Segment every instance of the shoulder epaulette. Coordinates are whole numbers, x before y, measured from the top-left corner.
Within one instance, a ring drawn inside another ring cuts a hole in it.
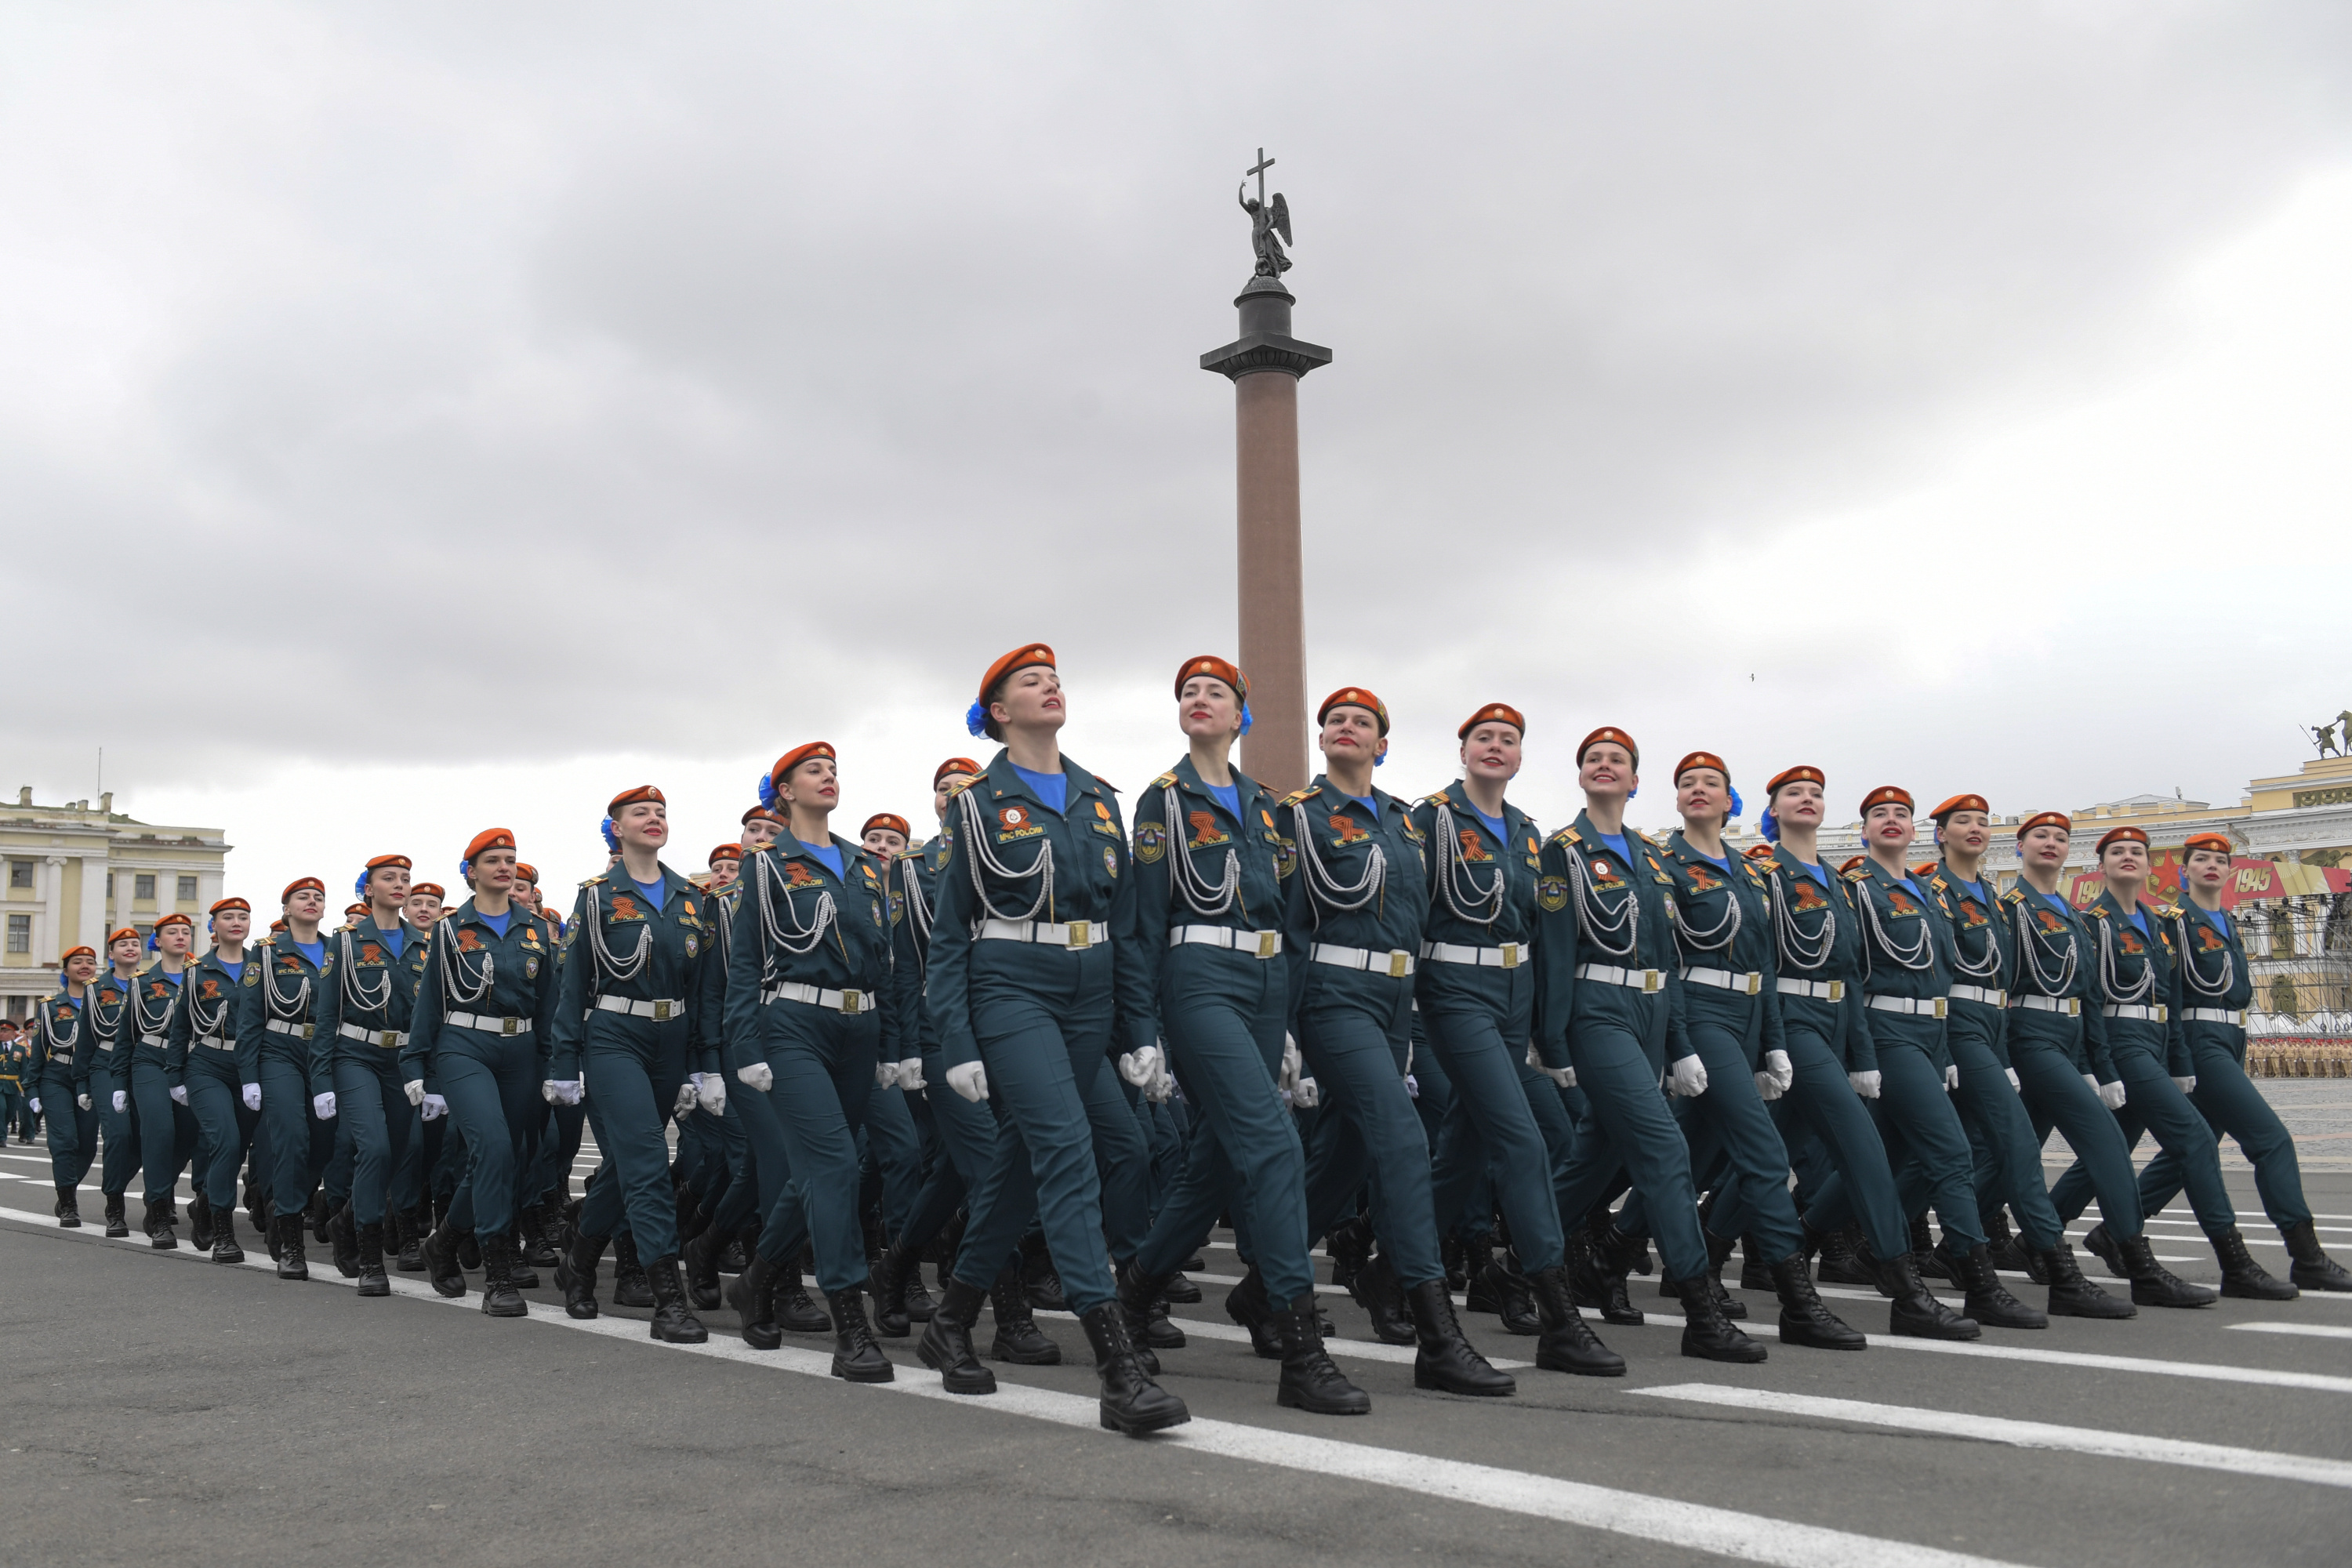
[[[1865,864],[1866,857],[1858,855],[1850,858],[1840,867],[1840,874],[1850,881],[1860,882],[1868,880],[1868,871]]]
[[[2000,901],[2015,906],[2021,905],[2024,899],[2024,891],[2019,888],[2013,888],[2000,896]]]
[[[274,948],[277,933],[271,932],[261,937],[255,945],[265,948]]]
[[[1295,790],[1282,796],[1277,803],[1278,806],[1286,807],[1291,806],[1319,793],[1320,785],[1309,785],[1300,789]]]
[[[971,787],[977,782],[980,775],[968,775],[961,781],[950,786],[946,792],[946,798],[950,800]]]
[[[1551,842],[1574,846],[1581,844],[1580,836],[1571,825],[1563,828],[1551,836]]]
[[[1416,804],[1432,805],[1448,804],[1448,797],[1445,791],[1442,790],[1422,797]]]
[[[1177,784],[1177,776],[1171,770],[1158,776],[1153,782],[1152,787],[1166,787]]]
[[[1911,874],[1916,877],[1928,877],[1935,873],[1937,868],[1937,862],[1924,862],[1911,868]]]
[[[604,883],[608,879],[608,874],[598,874],[583,879],[578,885],[583,889],[593,886]]]
[[[1764,865],[1769,868],[1778,868],[1778,863],[1775,858],[1775,847],[1769,843],[1755,845],[1744,852],[1746,858]]]
[[[2158,913],[2161,919],[2179,919],[2184,912],[2183,907],[2177,902],[2158,907]]]

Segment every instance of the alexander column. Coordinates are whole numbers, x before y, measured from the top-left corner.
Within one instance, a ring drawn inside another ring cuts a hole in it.
[[[1241,337],[1201,357],[1202,368],[1230,376],[1236,391],[1239,662],[1251,681],[1252,730],[1242,744],[1243,764],[1253,776],[1279,794],[1304,786],[1310,777],[1303,624],[1303,559],[1300,531],[1297,384],[1307,372],[1331,362],[1331,350],[1290,336],[1292,296],[1280,279],[1292,264],[1282,247],[1293,242],[1287,204],[1280,192],[1266,200],[1265,171],[1275,163],[1260,148],[1258,163],[1245,173],[1257,177],[1257,197],[1251,200],[1244,182],[1239,202],[1252,219],[1255,272],[1236,300]]]

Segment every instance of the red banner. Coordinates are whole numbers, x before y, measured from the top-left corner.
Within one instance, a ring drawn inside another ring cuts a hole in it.
[[[2223,909],[2231,909],[2242,902],[2278,899],[2303,894],[2340,894],[2352,890],[2352,870],[2233,857],[2231,877],[2223,884]],[[2179,850],[2167,847],[2156,853],[2148,885],[2148,895],[2166,901],[2179,895]],[[2067,873],[2061,890],[2075,908],[2086,908],[2096,900],[2105,884],[2097,870]]]

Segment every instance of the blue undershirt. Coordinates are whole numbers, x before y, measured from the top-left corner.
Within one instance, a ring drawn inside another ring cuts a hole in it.
[[[324,943],[321,940],[305,943],[295,940],[289,942],[316,968],[322,967],[324,959]]]
[[[184,982],[185,973],[184,970],[177,973],[163,970],[158,969],[157,973],[161,974],[173,984],[179,985]],[[221,966],[230,972],[233,979],[241,979],[242,961],[233,965],[223,961]]]
[[[1240,817],[1238,785],[1215,786],[1206,785],[1210,794],[1238,824]]]
[[[1977,881],[1971,881],[1955,877],[1952,880],[1979,902],[1988,901],[1982,884]]]
[[[1701,858],[1716,865],[1727,873],[1729,869],[1728,857],[1719,856],[1706,856],[1702,853]]]
[[[2130,920],[2143,935],[2148,934],[2148,928],[2144,910],[2141,907],[2135,906],[2130,912]]]
[[[404,945],[404,933],[396,916],[391,930],[379,927],[380,937],[395,960],[401,958]]]
[[[658,877],[651,882],[642,881],[631,877],[632,882],[658,912],[664,906],[667,891],[666,879]],[[837,854],[835,859],[835,869],[838,876]]]
[[[496,935],[504,938],[512,917],[512,909],[506,913],[493,916],[477,908],[477,918],[491,928]]]
[[[1489,816],[1473,806],[1472,812],[1495,837],[1498,844],[1507,852],[1511,840],[1505,817],[1498,816]]]
[[[1602,843],[1610,848],[1624,862],[1630,871],[1632,865],[1632,858],[1630,854],[1626,836],[1620,834],[1600,834]]]
[[[1011,764],[1017,776],[1032,789],[1041,802],[1059,815],[1066,810],[1067,788],[1067,775],[1060,771],[1049,773],[1030,771],[1016,764]]]
[[[1379,820],[1381,814],[1380,807],[1372,798],[1360,796],[1350,796],[1347,798],[1361,805],[1369,812],[1376,824]]]
[[[1793,863],[1810,875],[1822,886],[1827,887],[1827,876],[1825,867],[1820,863],[1798,860]]]
[[[2052,907],[2064,913],[2072,914],[2072,908],[2062,896],[2054,893],[2046,893],[2042,895]]]
[[[808,853],[832,870],[837,880],[844,876],[842,854],[838,846],[833,844],[816,845],[802,840],[801,845]]]
[[[2227,913],[2219,910],[2205,911],[2207,918],[2211,921],[2225,938],[2230,934],[2231,929]]]

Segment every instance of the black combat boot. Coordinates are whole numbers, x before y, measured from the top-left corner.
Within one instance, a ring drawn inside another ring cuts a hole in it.
[[[1272,1326],[1272,1307],[1260,1272],[1255,1264],[1249,1267],[1241,1281],[1228,1291],[1224,1305],[1229,1319],[1249,1331],[1254,1352],[1262,1359],[1279,1360],[1283,1352]],[[1148,1363],[1148,1369],[1156,1375],[1156,1363]]]
[[[1371,1227],[1360,1215],[1334,1226],[1325,1239],[1326,1251],[1332,1263],[1332,1284],[1338,1289],[1351,1289],[1359,1272],[1370,1259],[1373,1237]]]
[[[1441,1258],[1449,1292],[1458,1292],[1465,1289],[1466,1280],[1465,1252],[1459,1237],[1449,1232],[1441,1237]]]
[[[1832,1351],[1861,1351],[1866,1348],[1866,1337],[1832,1314],[1821,1300],[1811,1279],[1801,1250],[1770,1266],[1769,1272],[1780,1306],[1779,1331],[1782,1343]]]
[[[1742,1268],[1739,1279],[1739,1289],[1744,1290],[1776,1291],[1777,1288],[1770,1262],[1765,1258],[1762,1245],[1751,1232],[1741,1238]],[[1807,1261],[1801,1252],[1798,1256],[1801,1266]]]
[[[820,1334],[833,1331],[833,1320],[809,1295],[803,1285],[801,1267],[796,1259],[791,1265],[780,1266],[776,1299],[776,1322],[786,1331],[803,1334]]]
[[[331,1260],[338,1272],[347,1279],[358,1279],[359,1271],[357,1226],[351,1205],[347,1202],[336,1208],[331,1216],[327,1226]]]
[[[212,1240],[211,1258],[214,1262],[226,1264],[242,1264],[245,1260],[245,1253],[236,1238],[233,1209],[215,1209],[212,1216]]]
[[[2290,1275],[2291,1282],[2303,1289],[2331,1292],[2352,1291],[2352,1274],[2326,1256],[2317,1240],[2315,1221],[2306,1219],[2279,1229],[2293,1260]]]
[[[1360,1415],[1370,1412],[1370,1396],[1348,1381],[1326,1351],[1311,1289],[1274,1313],[1274,1328],[1284,1350],[1277,1390],[1277,1405],[1321,1415]]]
[[[1496,1370],[1468,1342],[1458,1323],[1451,1298],[1441,1278],[1404,1290],[1419,1348],[1414,1362],[1414,1386],[1419,1389],[1476,1396],[1507,1396],[1516,1394],[1516,1380],[1507,1373]]]
[[[690,1305],[698,1310],[716,1310],[722,1300],[719,1257],[728,1237],[715,1227],[708,1227],[702,1234],[685,1243],[679,1252],[684,1285]]]
[[[331,1245],[328,1226],[331,1217],[331,1204],[323,1187],[312,1193],[300,1216],[310,1226],[312,1240],[323,1247]],[[249,1187],[247,1194],[248,1210],[257,1208]]]
[[[575,1233],[566,1252],[555,1266],[555,1281],[563,1295],[566,1316],[578,1321],[594,1320],[599,1313],[596,1291],[598,1268],[609,1238]]]
[[[876,1344],[868,1321],[862,1291],[855,1288],[827,1294],[827,1300],[835,1326],[836,1343],[831,1369],[834,1376],[854,1383],[876,1384],[894,1381],[895,1368]]]
[[[430,1228],[428,1205],[420,1205],[406,1210],[397,1211],[394,1215],[397,1226],[397,1268],[403,1272],[424,1272],[423,1242]]]
[[[2147,1237],[2144,1235],[2128,1239],[2109,1238],[2109,1243],[2131,1284],[2131,1296],[2135,1304],[2172,1308],[2197,1308],[2215,1304],[2221,1299],[2215,1290],[2181,1280],[2157,1262]],[[2087,1247],[2092,1245],[2097,1231],[2085,1238]]]
[[[79,1212],[78,1191],[73,1184],[57,1186],[57,1199],[53,1213],[59,1222],[60,1228],[79,1228],[83,1225]]]
[[[1569,1239],[1569,1263],[1575,1304],[1600,1311],[1604,1321],[1619,1326],[1640,1326],[1645,1322],[1643,1312],[1631,1302],[1627,1281],[1630,1249],[1619,1249],[1612,1241],[1620,1237],[1612,1225],[1605,1224],[1596,1229],[1589,1226]]]
[[[1493,1239],[1489,1235],[1465,1238],[1464,1245],[1464,1266],[1467,1279],[1465,1310],[1471,1312],[1497,1313],[1499,1306],[1490,1277],[1494,1255]]]
[[[1891,1299],[1890,1332],[1896,1335],[1953,1341],[1972,1341],[1980,1337],[1981,1330],[1977,1321],[1953,1312],[1930,1292],[1920,1275],[1915,1255],[1906,1252],[1877,1264],[1875,1283],[1881,1293]]]
[[[560,1261],[561,1250],[551,1238],[549,1211],[543,1204],[535,1204],[524,1211],[516,1232],[522,1259],[536,1268],[552,1268]]]
[[[1754,1363],[1765,1361],[1768,1353],[1766,1346],[1751,1339],[1723,1316],[1717,1302],[1711,1280],[1705,1274],[1675,1282],[1685,1320],[1680,1349],[1685,1357],[1733,1363]]]
[[[1130,1304],[1130,1299],[1140,1303],[1143,1314],[1139,1319],[1131,1312],[1129,1318],[1129,1333],[1143,1353],[1182,1349],[1187,1342],[1183,1331],[1171,1318],[1162,1287],[1165,1278],[1142,1279],[1132,1259],[1115,1268],[1115,1280],[1118,1287],[1123,1306]],[[1146,1368],[1156,1376],[1160,1369],[1146,1353]]]
[[[906,1304],[907,1280],[919,1266],[916,1255],[905,1247],[893,1245],[886,1248],[871,1268],[866,1289],[874,1302],[874,1327],[879,1336],[893,1338],[908,1337],[911,1331],[911,1319]]]
[[[2000,1282],[1989,1244],[1979,1244],[1958,1255],[1947,1254],[1945,1260],[1965,1288],[1964,1314],[1983,1326],[2023,1330],[2040,1330],[2048,1328],[2048,1316],[2016,1299]],[[1947,1233],[1946,1245],[1954,1239]]]
[[[2222,1296],[2261,1300],[2285,1300],[2296,1299],[2300,1292],[2295,1283],[2271,1276],[2251,1256],[2240,1231],[2234,1226],[2208,1237],[2222,1270],[2221,1291]]]
[[[980,1290],[950,1274],[943,1277],[942,1294],[918,1345],[918,1356],[924,1365],[941,1373],[943,1389],[951,1394],[982,1395],[995,1393],[996,1382],[992,1371],[979,1363],[973,1352],[971,1337],[983,1296]],[[1017,1270],[1010,1267],[998,1279],[995,1293],[1000,1309],[1006,1294],[1021,1296],[1022,1289]]]
[[[461,1298],[467,1293],[467,1284],[459,1259],[460,1233],[455,1232],[446,1220],[425,1239],[421,1247],[421,1257],[432,1289],[440,1296],[450,1299]]]
[[[144,1228],[152,1248],[160,1250],[177,1249],[178,1242],[173,1229],[172,1205],[167,1201],[149,1202],[145,1207]]]
[[[1956,1274],[1936,1251],[1936,1240],[1927,1216],[1922,1215],[1912,1219],[1910,1226],[1911,1249],[1922,1278],[1940,1279],[1954,1283],[1959,1282]]]
[[[745,1268],[726,1289],[727,1305],[738,1313],[744,1344],[754,1350],[774,1350],[782,1344],[782,1330],[776,1321],[777,1287],[782,1272],[781,1267],[754,1251]]]
[[[1721,1274],[1737,1242],[1737,1237],[1719,1237],[1702,1228],[1709,1257],[1709,1277],[1713,1280],[1718,1305],[1727,1319],[1734,1321],[1745,1321],[1748,1314],[1746,1303],[1731,1295],[1722,1283]]]
[[[615,1264],[614,1300],[616,1306],[635,1308],[650,1308],[656,1303],[632,1233],[624,1232],[614,1237],[613,1249]]]
[[[457,1256],[460,1268],[468,1272],[480,1272],[486,1268],[478,1235],[471,1229],[457,1234]]]
[[[513,1269],[519,1254],[511,1234],[494,1233],[478,1237],[484,1260],[484,1279],[481,1310],[486,1315],[503,1318],[527,1317],[529,1308],[513,1282]]]
[[[1022,1365],[1057,1365],[1063,1360],[1057,1344],[1041,1331],[1035,1324],[1016,1269],[1008,1266],[994,1281],[990,1295],[996,1324],[991,1352],[992,1359]]]
[[[1620,1376],[1626,1371],[1623,1358],[1601,1343],[1578,1313],[1566,1268],[1557,1265],[1539,1271],[1529,1279],[1541,1330],[1536,1358],[1538,1367],[1579,1375]]]
[[[1496,1254],[1485,1270],[1488,1290],[1505,1331],[1517,1335],[1534,1336],[1542,1331],[1527,1278],[1514,1250],[1507,1248]]]
[[[690,1312],[677,1258],[673,1255],[656,1260],[648,1269],[648,1280],[656,1302],[649,1328],[650,1338],[668,1343],[697,1344],[706,1342],[709,1334],[704,1325]]]
[[[1022,1276],[1030,1304],[1035,1310],[1067,1310],[1067,1306],[1063,1286],[1041,1233],[1024,1237],[1020,1245]]]
[[[1117,1301],[1100,1303],[1082,1316],[1081,1322],[1094,1353],[1100,1384],[1099,1416],[1102,1428],[1137,1436],[1190,1421],[1189,1412],[1181,1400],[1160,1388],[1145,1370],[1128,1337],[1125,1317]]]
[[[301,1281],[309,1279],[303,1216],[298,1213],[273,1219],[272,1227],[276,1232],[273,1251],[277,1260],[277,1276],[280,1280]]]
[[[1412,1344],[1422,1337],[1405,1301],[1405,1293],[1385,1248],[1359,1266],[1349,1292],[1367,1314],[1375,1338],[1381,1342],[1395,1345]]]
[[[2066,1316],[2097,1320],[2122,1320],[2136,1317],[2137,1308],[2131,1303],[2110,1295],[2082,1275],[2070,1246],[2063,1238],[2054,1248],[2036,1255],[2048,1287],[2047,1310],[2050,1316]]]
[[[1990,1212],[1979,1216],[1996,1271],[2029,1272],[2031,1267],[2027,1252],[2012,1233],[2006,1206],[1998,1206]]]
[[[1876,1280],[1860,1255],[1858,1222],[1853,1222],[1834,1232],[1820,1233],[1805,1228],[1809,1251],[1818,1251],[1820,1261],[1816,1279],[1822,1284],[1875,1286]]]
[[[212,1210],[206,1194],[198,1184],[194,1191],[187,1213],[191,1247],[199,1251],[208,1250],[212,1245],[211,1229]]]
[[[356,1293],[362,1297],[383,1297],[392,1294],[383,1261],[383,1226],[382,1220],[362,1225],[357,1227],[357,1256]]]
[[[1192,1281],[1182,1270],[1168,1276],[1162,1289],[1162,1299],[1171,1304],[1200,1304],[1203,1299],[1203,1294],[1197,1283]]]
[[[104,1210],[105,1223],[105,1235],[111,1238],[126,1237],[131,1234],[127,1221],[125,1197],[121,1194],[106,1194]]]
[[[911,1325],[927,1323],[935,1310],[936,1303],[927,1288],[922,1276],[920,1251],[917,1250],[910,1258],[909,1265],[905,1273],[904,1294],[905,1310]]]

